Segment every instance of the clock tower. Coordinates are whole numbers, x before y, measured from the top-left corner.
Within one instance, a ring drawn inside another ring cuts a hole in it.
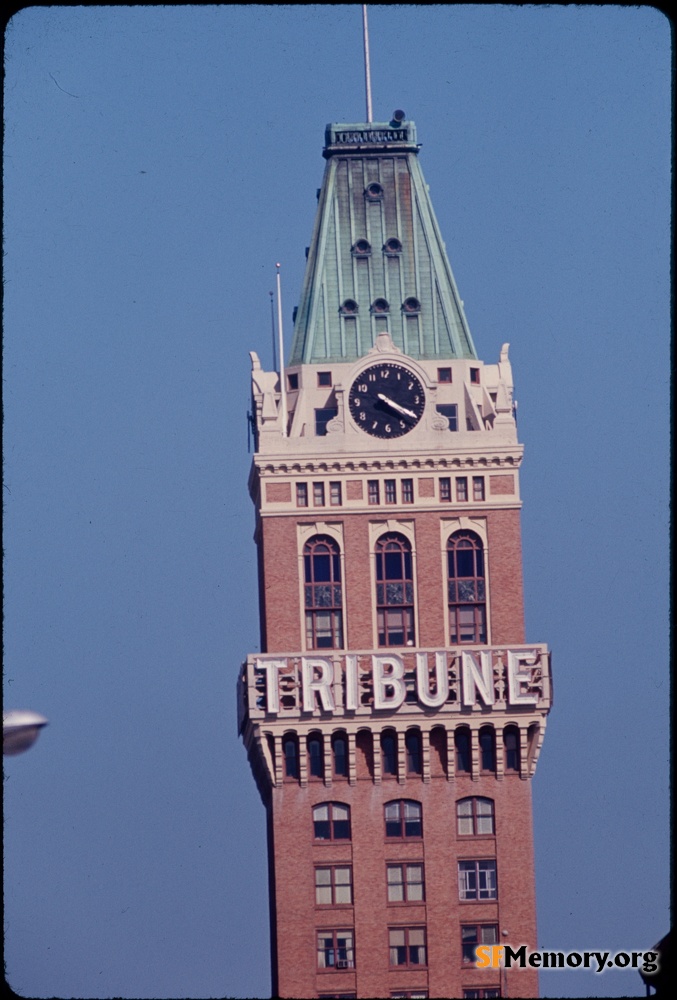
[[[552,695],[547,646],[524,639],[519,474],[522,455],[514,420],[513,381],[507,342],[493,364],[478,359],[420,166],[415,124],[397,111],[388,123],[331,124],[325,129],[324,175],[287,368],[267,373],[251,352],[255,451],[249,485],[256,512],[262,650],[245,661],[238,679],[239,727],[267,815],[273,994],[280,997],[455,997],[538,996],[535,970],[476,967],[477,945],[536,946],[531,786]]]

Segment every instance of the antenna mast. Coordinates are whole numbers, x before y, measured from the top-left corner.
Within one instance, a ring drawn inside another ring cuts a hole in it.
[[[283,329],[281,294],[280,263],[276,263],[277,300],[278,328],[280,379],[282,430],[282,436],[287,437],[287,405],[284,364]]]
[[[274,305],[273,299],[274,295],[273,291],[270,291],[270,301],[271,323],[272,342],[273,360],[273,370],[277,370],[276,332],[275,328]]]
[[[367,12],[367,6],[365,3],[362,7],[365,70],[366,104],[367,123],[373,123],[370,70],[369,47]]]

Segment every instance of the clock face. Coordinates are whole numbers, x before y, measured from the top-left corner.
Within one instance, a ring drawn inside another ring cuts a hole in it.
[[[411,431],[420,421],[425,405],[425,394],[420,381],[410,370],[398,364],[386,362],[369,367],[356,378],[350,389],[349,404],[351,415],[358,426],[373,436],[386,439],[399,437]]]

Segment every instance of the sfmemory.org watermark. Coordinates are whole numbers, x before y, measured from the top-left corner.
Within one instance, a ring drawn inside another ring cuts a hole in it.
[[[659,951],[621,951],[613,953],[606,951],[528,951],[526,944],[513,949],[510,945],[480,945],[475,949],[476,959],[475,965],[477,969],[518,968],[548,969],[561,968],[578,968],[593,969],[597,974],[612,968],[621,969],[625,968],[638,969],[649,974],[659,971]]]

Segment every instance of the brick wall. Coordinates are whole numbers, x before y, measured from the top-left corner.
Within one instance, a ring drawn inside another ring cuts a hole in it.
[[[419,779],[408,779],[404,786],[389,778],[379,786],[362,779],[353,787],[337,780],[331,789],[314,780],[305,789],[290,783],[273,792],[272,810],[279,951],[279,997],[314,997],[320,992],[353,992],[362,997],[383,997],[398,989],[427,989],[431,997],[460,996],[463,988],[500,986],[498,970],[478,971],[461,961],[461,924],[495,923],[511,932],[502,942],[536,948],[530,784],[512,776],[499,781],[489,776],[476,781],[461,776],[450,783],[442,777],[425,784]],[[496,858],[499,899],[483,902],[458,900],[457,861]],[[353,906],[315,907],[314,865],[339,863],[353,865]],[[394,926],[426,926],[429,966],[415,969],[393,968],[389,964],[388,928]],[[388,904],[386,886],[386,862],[424,862],[426,898],[424,903]],[[355,928],[355,970],[317,971],[316,930]],[[475,794],[495,799],[496,836],[458,837],[455,820],[456,799]],[[398,798],[413,798],[423,805],[423,840],[385,840],[384,803]],[[352,841],[315,842],[313,838],[312,805],[333,800],[351,805]],[[537,997],[537,973],[512,969],[507,972],[509,996]]]
[[[269,516],[262,520],[263,600],[268,653],[302,649],[303,612],[300,604],[299,575],[302,571],[298,557],[296,518]],[[488,538],[488,571],[490,591],[491,642],[495,644],[524,642],[523,594],[519,514],[517,510],[474,510],[470,507],[465,513],[468,517],[481,516],[486,519]],[[380,508],[378,516],[333,512],[332,520],[341,521],[344,527],[344,548],[346,620],[346,640],[348,649],[368,649],[375,645],[373,618],[374,596],[372,589],[369,544],[369,523],[378,520],[385,522]],[[446,614],[445,578],[446,570],[441,544],[439,512],[414,512],[406,516],[414,520],[415,532],[418,627],[416,645],[423,647],[443,647],[445,643],[444,625]]]

